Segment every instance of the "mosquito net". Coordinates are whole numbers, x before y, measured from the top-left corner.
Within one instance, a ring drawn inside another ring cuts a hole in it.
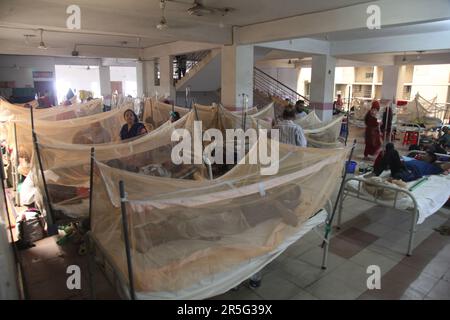
[[[363,121],[367,113],[371,108],[371,101],[360,99],[355,99],[354,106],[354,114],[353,118],[354,120]]]
[[[135,290],[140,298],[183,298],[190,288],[211,285],[221,280],[221,274],[229,273],[236,267],[248,264],[279,246],[321,208],[330,197],[342,172],[346,149],[322,149],[300,148],[284,144],[280,145],[279,173],[269,176],[261,175],[259,164],[249,164],[248,159],[257,153],[259,144],[254,144],[245,158],[229,172],[218,179],[201,181],[177,180],[170,178],[146,176],[113,168],[97,161],[93,188],[92,232],[101,249],[114,264],[126,288],[127,284],[127,266],[122,228],[118,183],[123,180],[127,195],[126,206],[130,238]],[[203,292],[198,298],[207,298],[211,292]],[[244,276],[249,276],[258,270],[250,269]],[[230,275],[228,281],[230,286],[236,285]]]
[[[410,101],[404,106],[399,106],[397,110],[397,121],[400,123],[404,123],[408,124],[413,123],[432,127],[434,126],[438,126],[442,124],[440,117],[443,117],[445,114],[445,108],[436,105],[436,97],[429,101],[422,97],[417,93],[414,99]]]
[[[314,111],[312,111],[305,117],[294,121],[298,124],[304,129],[304,133],[307,139],[308,146],[312,147],[321,148],[337,148],[343,145],[338,141],[340,134],[342,122],[344,116],[342,115],[335,117],[330,121],[324,123],[319,119]]]
[[[133,106],[131,104],[126,104],[109,112],[99,113],[83,117],[57,121],[38,118],[34,120],[35,132],[40,135],[56,141],[77,144],[92,144],[116,142],[120,139],[119,134],[121,127],[124,122],[123,117],[123,111]],[[28,163],[31,157],[33,147],[30,115],[28,118],[21,116],[6,122],[3,125],[4,129],[2,138],[7,141],[10,148],[14,150],[13,157],[15,157],[15,148],[17,139],[17,145],[19,158],[24,158]],[[26,109],[28,113],[31,111]]]
[[[75,104],[68,106],[59,106],[42,109],[34,108],[34,118],[37,120],[58,120],[71,119],[91,115],[102,112],[103,108],[102,99],[94,99],[88,102]],[[10,103],[5,100],[0,98],[0,121],[2,122],[14,120],[30,120],[30,110],[19,105],[15,105]]]
[[[62,214],[74,217],[86,216],[89,203],[87,190],[89,186],[90,164],[90,153],[91,147],[95,147],[96,159],[104,162],[113,167],[143,174],[184,179],[191,179],[202,180],[207,178],[210,174],[202,163],[202,159],[196,165],[172,165],[171,151],[174,144],[171,140],[172,133],[177,129],[187,129],[191,134],[191,139],[195,140],[194,123],[197,120],[201,121],[202,127],[200,133],[200,141],[204,131],[210,128],[216,128],[222,132],[226,129],[235,127],[235,117],[230,117],[228,113],[223,113],[221,108],[215,107],[209,107],[191,111],[179,120],[173,123],[168,121],[154,131],[133,140],[123,141],[119,143],[112,143],[92,145],[82,145],[62,142],[44,135],[38,134],[38,144],[42,161],[42,165],[49,189],[50,202],[55,210],[60,210]],[[43,194],[43,187],[40,175],[37,170],[39,167],[35,160],[33,175],[33,184],[39,186],[38,190]],[[229,168],[215,167],[214,174],[218,175]],[[254,120],[251,125],[256,128]]]
[[[155,97],[144,99],[143,121],[148,129],[153,129],[158,127],[170,119],[170,113],[173,111],[179,113],[180,117],[182,117],[189,112],[190,109],[177,106],[173,106],[165,103],[158,100]]]

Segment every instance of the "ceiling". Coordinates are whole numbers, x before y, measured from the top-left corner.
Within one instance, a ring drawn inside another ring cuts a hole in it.
[[[161,18],[160,0],[77,0],[76,4],[81,8],[81,18],[82,24],[80,30],[70,30],[66,28],[67,7],[76,1],[70,0],[0,0],[0,43],[0,54],[25,54],[70,55],[74,48],[81,52],[90,47],[91,56],[107,57],[136,58],[140,54],[136,47],[146,48],[181,40],[225,44],[232,42],[232,26],[245,26],[295,16],[319,12],[371,2],[366,0],[226,0],[199,0],[204,6],[233,8],[234,10],[224,16],[219,13],[205,16],[190,16],[187,11],[193,4],[194,0],[166,0],[165,15],[169,28],[163,31],[157,30],[156,26]],[[388,27],[377,30],[363,29],[312,35],[312,38],[331,41],[339,41],[450,30],[450,20],[405,26]],[[295,58],[299,53],[273,50],[269,52],[261,52],[260,57],[268,59]],[[46,52],[37,50],[40,40],[39,27],[44,29],[44,42],[50,50]],[[120,54],[108,56],[108,52],[117,51],[121,48],[125,49]],[[28,33],[36,37],[25,38]]]
[[[226,1],[214,0],[199,0],[204,6],[233,8],[234,10],[224,16],[218,13],[201,17],[188,15],[187,11],[193,4],[194,0],[167,0],[165,15],[170,29],[162,31],[155,29],[161,18],[160,0],[77,0],[76,4],[81,8],[81,30],[68,30],[65,26],[65,21],[69,15],[65,12],[67,7],[73,4],[74,0],[0,0],[0,40],[8,40],[15,46],[25,46],[25,33],[39,35],[38,27],[44,29],[44,40],[47,46],[57,48],[63,48],[72,47],[76,44],[88,44],[137,47],[137,37],[141,38],[141,47],[148,47],[180,40],[223,43],[227,43],[231,38],[232,26],[244,26],[257,23],[275,20],[286,17],[334,9],[367,2],[367,0],[301,0],[282,0],[278,1],[268,0],[230,0]],[[39,37],[31,38],[26,46],[37,47],[39,43]]]

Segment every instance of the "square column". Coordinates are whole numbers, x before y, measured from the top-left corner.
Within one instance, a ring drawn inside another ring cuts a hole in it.
[[[401,66],[387,66],[383,67],[383,76],[381,92],[381,103],[384,104],[393,100],[397,100],[398,90],[400,71]]]
[[[111,90],[110,71],[110,67],[108,66],[100,66],[99,69],[100,89],[102,97],[110,96],[111,94]]]
[[[158,96],[164,96],[171,100],[175,101],[176,97],[176,90],[174,85],[173,74],[173,56],[165,56],[159,58],[160,68],[160,85],[157,89],[158,93]]]
[[[239,46],[233,45],[231,46],[225,46],[222,48],[221,63],[221,96],[222,104],[226,106],[236,107],[236,109],[241,109],[243,106],[243,101],[242,94],[246,94],[248,98],[248,108],[253,107],[253,98],[254,56],[254,50],[253,45],[247,45]]]
[[[334,86],[335,74],[336,59],[328,55],[316,55],[312,57],[311,83],[310,96],[310,105],[315,111],[319,118],[323,121],[327,121],[332,118]]]
[[[139,60],[136,64],[136,72],[137,92],[137,97],[142,97],[144,93],[145,84],[144,71],[145,73],[144,66],[144,62],[140,61]]]
[[[110,67],[108,66],[99,66],[99,72],[100,88],[101,94],[103,98],[103,104],[106,106],[110,107],[111,105],[111,88],[110,71]]]

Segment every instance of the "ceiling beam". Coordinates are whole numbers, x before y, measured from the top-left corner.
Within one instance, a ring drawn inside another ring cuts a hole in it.
[[[149,47],[143,50],[142,55],[145,59],[150,58],[160,57],[168,55],[173,55],[182,54],[199,51],[221,48],[222,46],[217,44],[211,43],[192,42],[186,41],[178,41],[174,42],[165,44]]]
[[[73,49],[73,47],[53,47],[49,46],[46,50],[40,48],[25,45],[23,41],[1,40],[0,54],[23,55],[48,56],[61,57],[70,57]],[[84,45],[77,48],[80,57],[90,57],[99,58],[103,57],[114,58],[119,58],[138,59],[138,50],[134,48],[118,47]]]
[[[439,32],[427,33],[377,38],[332,42],[330,54],[334,56],[354,55],[363,54],[390,53],[414,51],[425,50],[423,51],[445,50],[450,49],[450,31],[441,31]]]
[[[370,15],[366,12],[369,5],[379,5],[381,14],[381,28],[391,26],[405,25],[430,22],[450,19],[450,1],[446,0],[430,0],[426,1],[420,0],[380,0],[327,11],[296,16],[263,23],[260,23],[237,28],[235,32],[235,38],[236,44],[248,44],[306,37],[318,34],[367,28],[367,21]]]
[[[326,55],[330,53],[330,45],[328,41],[325,41],[307,38],[297,39],[279,41],[260,43],[257,44],[258,47],[262,47],[275,49],[282,50],[292,51],[304,53],[315,54],[324,54]]]
[[[421,65],[445,64],[450,64],[450,51],[445,53],[415,54],[411,55],[411,54],[405,56],[401,55],[395,56],[395,64],[398,65],[408,64]]]

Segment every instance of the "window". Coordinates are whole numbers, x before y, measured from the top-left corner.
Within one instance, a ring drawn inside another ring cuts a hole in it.
[[[373,79],[374,75],[374,73],[372,72],[368,72],[370,73],[365,73],[365,78],[368,79]]]

